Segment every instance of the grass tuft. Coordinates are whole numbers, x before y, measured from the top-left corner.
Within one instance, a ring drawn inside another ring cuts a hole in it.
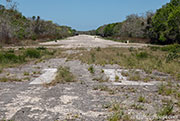
[[[138,98],[138,102],[145,103],[146,101],[145,97],[141,96]]]
[[[70,71],[69,68],[65,67],[59,67],[58,70],[55,80],[53,81],[49,84],[47,84],[53,86],[59,83],[60,83],[74,82],[75,81],[75,77],[73,75]]]
[[[174,105],[172,102],[168,102],[157,114],[159,115],[157,116],[167,116],[171,115],[173,111]]]
[[[89,51],[84,51],[80,53],[72,55],[76,59],[78,59],[85,63],[92,64],[98,64],[103,66],[107,64],[115,64],[120,65],[120,66],[125,68],[126,69],[140,69],[143,71],[144,71],[149,74],[156,70],[157,71],[162,72],[166,74],[168,74],[175,78],[177,81],[180,79],[180,74],[179,76],[180,71],[179,66],[180,68],[180,55],[178,52],[177,47],[171,47],[176,49],[175,50],[176,53],[171,53],[170,55],[170,50],[174,50],[172,49],[171,49],[167,51],[163,51],[160,49],[158,49],[163,47],[157,47],[145,48],[147,47],[140,49],[135,49],[132,51],[131,49],[125,48],[110,48],[112,47],[106,48],[101,48],[101,51],[97,51],[96,49],[92,49]],[[153,51],[154,49],[155,48],[156,51]]]
[[[95,72],[93,65],[92,67],[91,65],[88,69],[88,71],[92,74],[96,73]]]
[[[0,77],[0,82],[20,82],[23,81],[19,79],[15,79],[14,77],[14,79],[3,77],[1,79]]]
[[[114,104],[110,107],[111,109],[111,111],[115,112],[112,114],[113,115],[109,117],[108,120],[109,121],[133,121],[130,117],[130,115],[125,114],[123,108],[119,105],[121,104]]]

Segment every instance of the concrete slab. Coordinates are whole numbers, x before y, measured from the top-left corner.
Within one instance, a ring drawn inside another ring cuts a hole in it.
[[[126,79],[128,78],[121,75],[123,74],[120,74],[124,71],[128,71],[127,70],[121,69],[104,69],[104,73],[108,76],[106,77],[109,77],[109,80],[113,82],[112,84],[117,86],[120,85],[132,85],[139,86],[137,85],[142,86],[149,86],[157,84],[157,82],[153,81],[147,83],[139,81],[130,81]],[[122,81],[120,82],[115,82],[115,77],[118,76],[119,77],[119,81]]]
[[[30,83],[31,85],[42,84],[46,83],[50,83],[55,79],[57,70],[56,68],[52,68],[50,69],[44,69],[45,73],[44,73],[39,77],[35,79],[35,80]]]

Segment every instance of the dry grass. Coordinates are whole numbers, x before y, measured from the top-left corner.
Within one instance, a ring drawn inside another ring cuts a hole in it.
[[[178,107],[178,111],[179,110],[177,113],[179,113],[180,110],[180,100],[179,102],[180,98],[180,85],[178,84],[176,84],[172,82],[168,82],[168,84],[164,83],[166,84],[163,83],[160,85],[158,90],[158,94],[164,96],[170,96],[172,100],[168,101],[170,100],[165,100],[163,101],[168,103],[157,113],[161,116],[166,115],[170,115],[172,113],[173,107],[176,107],[174,106]],[[178,102],[172,102],[176,100]]]
[[[0,77],[0,82],[21,82],[23,80],[13,78],[9,78],[3,77],[1,79]]]
[[[109,80],[109,78],[103,78],[103,76],[99,76],[101,77],[97,77],[92,80],[94,80],[102,83],[103,82],[108,82]]]
[[[50,83],[51,84],[46,84],[52,86],[53,86],[59,83],[76,82],[74,81],[76,81],[74,75],[68,70],[70,69],[66,67],[62,68],[64,67],[59,67],[55,80]]]
[[[134,81],[142,81],[143,80],[140,75],[141,74],[130,74],[130,76],[128,78],[129,80]]]
[[[107,64],[117,64],[121,66],[122,67],[129,69],[141,69],[145,71],[146,73],[150,74],[153,72],[152,71],[156,70],[160,72],[163,72],[172,76],[177,80],[179,80],[180,78],[180,68],[179,70],[180,64],[180,58],[175,59],[168,62],[166,60],[168,56],[169,52],[165,51],[157,50],[155,51],[150,48],[146,47],[147,48],[134,49],[136,48],[131,49],[125,48],[101,48],[101,51],[97,51],[97,49],[91,49],[91,51],[84,51],[80,53],[76,54],[74,54],[68,59],[78,59],[85,63],[90,64],[98,64],[103,66]]]
[[[172,114],[173,113],[174,105],[170,100],[167,104],[162,107],[162,110],[161,108],[157,114],[159,116],[168,116]]]
[[[92,89],[97,90],[103,91],[107,92],[112,95],[116,93],[116,90],[114,89],[112,89],[107,86],[103,85],[98,85],[100,86],[96,86]]]
[[[112,104],[110,107],[109,105],[109,110],[112,111],[113,111],[113,113],[108,119],[108,121],[135,121],[129,116],[131,115],[126,114],[124,111],[123,107],[118,103],[116,103]]]

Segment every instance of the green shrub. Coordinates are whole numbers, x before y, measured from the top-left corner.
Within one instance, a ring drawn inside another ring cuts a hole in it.
[[[150,37],[152,40],[154,42],[162,44],[167,44],[179,42],[179,36],[180,36],[179,32],[180,28],[179,30],[180,22],[179,24],[180,10],[180,6],[179,8],[180,3],[179,0],[171,0],[170,3],[166,3],[168,4],[161,6],[163,7],[157,10],[155,15],[152,18],[152,28],[150,30],[151,32]],[[175,3],[177,4],[174,4]]]
[[[36,35],[32,35],[31,38],[32,40],[36,40],[37,38],[37,36]]]
[[[14,51],[15,50],[11,49],[6,52],[10,53],[14,53]]]
[[[148,57],[148,53],[146,52],[139,52],[141,53],[137,53],[136,56],[138,59],[146,59]]]
[[[16,54],[7,53],[3,55],[5,56],[4,57],[6,61],[8,61],[16,63],[18,62],[18,56],[14,55]]]
[[[39,50],[38,52],[38,50],[33,48],[30,48],[26,50],[24,54],[26,57],[35,58],[40,58],[41,54]]]
[[[4,52],[0,52],[0,63],[7,63],[5,64],[9,63],[13,63],[24,62],[25,61],[25,57],[20,55],[15,55],[14,53]]]
[[[173,60],[178,58],[180,56],[175,52],[171,52],[167,55],[166,60],[166,62],[169,62]]]
[[[37,50],[46,50],[48,48],[41,46],[43,47],[38,47]]]
[[[180,52],[180,45],[178,44],[174,44],[172,45],[168,45],[161,48],[162,51],[175,52]]]
[[[160,49],[161,49],[161,47],[155,46],[150,46],[150,48],[152,51],[156,51]]]
[[[97,46],[96,51],[101,51],[101,49],[102,48],[98,47]]]

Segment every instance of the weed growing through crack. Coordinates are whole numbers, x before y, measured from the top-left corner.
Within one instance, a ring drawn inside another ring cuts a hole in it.
[[[29,72],[24,72],[24,76],[29,76],[30,75]]]
[[[161,108],[163,109],[159,109],[161,110],[156,114],[159,116],[168,116],[172,114],[174,106],[174,105],[171,101],[169,102],[165,105]]]
[[[128,79],[132,81],[141,81],[142,80],[140,74],[130,74],[129,78]]]
[[[109,78],[103,79],[103,76],[102,76],[92,79],[95,80],[99,82],[108,82],[109,80]]]
[[[138,102],[145,103],[146,101],[145,97],[141,96],[139,96],[138,101]]]
[[[115,77],[115,81],[118,82],[120,78],[119,77],[117,74]]]
[[[172,94],[173,94],[173,92],[172,87],[170,87],[167,85],[162,83],[159,87],[158,89],[158,93],[161,95],[165,95],[168,96]]]
[[[93,65],[92,67],[91,65],[88,69],[88,71],[92,74],[96,73],[95,72]]]
[[[143,105],[136,104],[132,104],[131,107],[132,108],[136,110],[144,110],[144,109]]]
[[[104,73],[104,70],[102,68],[101,73]]]
[[[92,89],[97,90],[104,91],[109,93],[111,95],[115,94],[117,92],[115,90],[108,87],[109,86],[102,85],[98,85],[100,86],[96,86]]]
[[[108,119],[108,121],[132,121],[134,120],[130,118],[130,115],[125,114],[124,110],[121,106],[120,104],[116,103],[114,104],[112,104],[111,108],[110,106],[110,110],[114,112]]]
[[[121,75],[125,77],[129,77],[129,73],[124,71],[123,72],[122,70]]]

